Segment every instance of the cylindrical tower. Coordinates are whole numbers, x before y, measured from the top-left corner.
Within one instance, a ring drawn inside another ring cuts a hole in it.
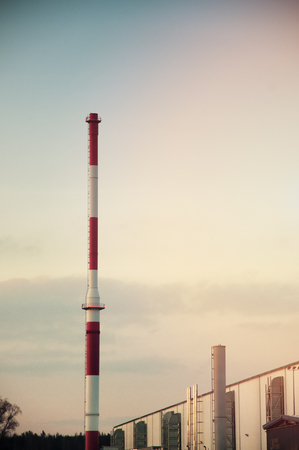
[[[90,113],[86,120],[89,125],[89,268],[88,287],[86,299],[86,303],[81,307],[86,311],[86,354],[85,377],[85,450],[98,450],[99,440],[99,364],[100,360],[99,356],[100,330],[100,310],[106,307],[100,303],[100,298],[98,290],[98,125],[101,121],[97,113]]]
[[[214,411],[215,433],[215,450],[226,450],[226,428],[227,424],[226,407],[226,371],[225,350],[225,346],[219,345],[213,347],[214,367]]]

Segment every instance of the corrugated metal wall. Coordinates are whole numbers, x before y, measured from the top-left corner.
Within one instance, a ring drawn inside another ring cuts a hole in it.
[[[274,378],[283,376],[283,385],[284,391],[283,402],[284,414],[293,415],[299,415],[299,369],[290,370],[290,367],[299,367],[299,362],[294,365],[286,366],[228,386],[226,392],[234,392],[234,403],[235,419],[234,424],[235,448],[230,445],[229,450],[267,450],[266,433],[261,427],[267,422],[267,398],[269,386]],[[196,397],[196,411],[194,407],[194,393],[196,389],[188,389],[189,400],[163,409],[115,427],[123,429],[125,433],[125,449],[132,449],[134,444],[134,423],[143,419],[147,425],[147,447],[162,445],[161,437],[162,433],[162,418],[164,414],[171,411],[181,414],[181,450],[204,450],[204,446],[210,450],[214,450],[212,419],[212,393],[207,393]],[[188,448],[188,428],[191,435]],[[190,420],[189,429],[187,422],[187,416]],[[196,430],[196,436],[193,435],[193,429]],[[228,430],[228,436],[233,431]],[[197,414],[194,422],[194,414]]]

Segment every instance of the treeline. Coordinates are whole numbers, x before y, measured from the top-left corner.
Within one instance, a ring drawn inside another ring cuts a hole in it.
[[[85,444],[85,438],[82,433],[71,436],[64,436],[57,433],[56,435],[47,435],[44,431],[39,435],[30,431],[28,431],[20,435],[14,434],[11,436],[3,437],[0,441],[0,449],[7,450],[84,450]],[[110,446],[110,434],[101,433],[99,436],[99,449],[104,446]]]

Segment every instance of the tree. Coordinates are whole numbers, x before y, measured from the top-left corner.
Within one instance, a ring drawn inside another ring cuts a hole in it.
[[[21,413],[21,412],[20,408],[16,405],[12,405],[7,399],[2,399],[0,396],[0,438],[2,438],[9,435],[19,425],[18,421],[16,420],[16,416]]]

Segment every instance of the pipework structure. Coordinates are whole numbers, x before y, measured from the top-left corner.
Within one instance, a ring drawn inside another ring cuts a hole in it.
[[[90,113],[86,120],[89,125],[89,201],[88,266],[88,286],[86,298],[86,303],[81,306],[86,312],[86,349],[85,372],[85,450],[98,450],[99,444],[99,394],[100,334],[100,310],[104,309],[105,305],[101,304],[98,288],[98,125],[101,121],[97,113]]]
[[[220,345],[212,347],[212,355],[214,359],[214,413],[215,435],[215,450],[226,450],[227,448],[226,442],[227,438],[227,432],[226,428],[227,424],[226,403],[226,365],[225,346]]]

